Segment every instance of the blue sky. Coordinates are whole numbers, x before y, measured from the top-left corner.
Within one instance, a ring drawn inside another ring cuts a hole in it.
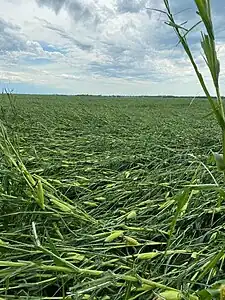
[[[176,46],[177,40],[173,30],[164,24],[165,16],[149,9],[154,8],[164,9],[163,0],[28,0],[1,0],[0,21],[0,88],[9,88],[21,93],[105,94],[146,95],[172,94],[177,95],[191,95],[196,96],[202,94],[201,88],[182,48]],[[218,54],[221,61],[221,65],[225,65],[225,20],[224,16],[225,6],[224,0],[211,0],[217,39]],[[188,21],[187,26],[191,26],[198,20],[194,0],[171,0],[170,3],[178,22]],[[200,68],[211,88],[210,78],[201,55],[201,50],[199,45],[200,31],[200,26],[189,37],[190,44]],[[221,67],[221,88],[225,95],[225,70]]]

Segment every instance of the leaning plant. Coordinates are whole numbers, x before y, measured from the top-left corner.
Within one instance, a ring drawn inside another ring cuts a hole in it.
[[[192,65],[203,90],[210,104],[213,113],[221,129],[222,141],[222,148],[223,150],[221,154],[215,153],[214,155],[217,165],[218,169],[225,174],[225,121],[224,106],[223,101],[221,96],[219,80],[220,74],[220,64],[217,53],[216,49],[214,28],[212,19],[211,6],[211,0],[194,0],[197,8],[197,13],[200,17],[200,21],[195,24],[195,25],[188,29],[184,27],[186,22],[181,24],[177,24],[175,20],[168,0],[163,0],[167,11],[156,10],[160,12],[167,15],[168,21],[165,23],[173,28],[189,59]],[[187,36],[198,24],[203,23],[205,29],[205,33],[201,32],[201,47],[203,51],[203,56],[207,66],[210,72],[216,94],[216,97],[212,97],[210,93],[204,78],[199,69],[193,55],[188,42]]]

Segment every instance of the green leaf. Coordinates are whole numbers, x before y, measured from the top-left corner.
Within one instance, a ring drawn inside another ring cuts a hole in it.
[[[160,254],[159,252],[150,252],[148,253],[142,253],[137,255],[137,259],[142,260],[150,260],[154,258]]]
[[[5,242],[0,239],[0,246],[3,246],[9,244]]]
[[[39,206],[43,209],[45,208],[44,197],[44,192],[42,183],[40,179],[38,179],[37,188],[37,202]]]
[[[131,237],[128,236],[124,236],[125,239],[128,245],[138,246],[139,244],[139,242],[135,239]]]
[[[214,153],[214,158],[216,162],[217,167],[219,171],[224,171],[225,169],[225,163],[223,155],[218,153]]]
[[[116,231],[112,233],[105,239],[105,242],[111,242],[118,238],[119,236],[120,238],[123,234],[123,231]]]
[[[187,188],[180,194],[176,197],[177,207],[176,212],[173,219],[171,223],[170,230],[169,238],[168,243],[169,246],[170,242],[170,241],[176,225],[178,219],[181,214],[184,214],[187,208],[189,202],[193,194],[194,193],[190,190],[192,189]]]
[[[210,295],[209,291],[205,290],[202,290],[197,293],[197,294],[199,298],[199,300],[212,300],[213,298],[211,294]]]
[[[160,297],[161,297],[166,300],[178,300],[182,299],[181,297],[181,293],[176,291],[167,291],[160,293]]]
[[[208,262],[202,267],[202,270],[197,277],[196,281],[199,281],[204,278],[207,273],[212,269],[214,268],[216,264],[217,264],[224,254],[224,249],[223,249],[218,253]]]
[[[127,220],[133,219],[137,219],[136,218],[137,215],[135,210],[132,210],[127,216]]]

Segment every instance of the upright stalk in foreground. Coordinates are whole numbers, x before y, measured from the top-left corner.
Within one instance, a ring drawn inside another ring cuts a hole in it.
[[[164,0],[166,11],[159,11],[167,15],[168,19],[167,24],[173,28],[189,59],[194,69],[198,79],[207,98],[214,114],[221,129],[222,133],[222,142],[223,154],[214,154],[218,169],[225,174],[225,121],[224,106],[221,95],[220,90],[219,82],[220,68],[220,64],[217,55],[215,43],[215,37],[212,19],[211,8],[211,0],[194,0],[198,11],[197,12],[201,20],[191,28],[187,30],[182,24],[180,25],[176,23],[172,12],[170,8],[169,0]],[[213,82],[216,94],[216,100],[214,100],[209,91],[202,75],[199,70],[189,46],[188,42],[186,38],[187,34],[196,27],[196,26],[203,22],[206,32],[207,33],[202,33],[201,44],[204,54],[204,59],[207,65],[211,75]]]

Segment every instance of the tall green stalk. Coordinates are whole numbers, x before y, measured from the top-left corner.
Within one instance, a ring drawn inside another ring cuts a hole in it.
[[[207,98],[214,114],[221,129],[222,133],[222,144],[223,154],[214,154],[218,169],[225,174],[225,121],[224,106],[223,101],[221,95],[219,81],[220,69],[220,65],[216,50],[214,29],[213,25],[211,9],[211,0],[194,0],[198,11],[197,12],[201,20],[191,28],[189,29],[184,28],[183,25],[176,24],[172,11],[171,13],[170,5],[168,0],[164,0],[166,11],[157,10],[167,15],[168,19],[169,20],[165,23],[173,28],[189,59],[193,67],[198,79]],[[204,59],[207,65],[211,75],[215,90],[216,94],[216,100],[214,100],[209,91],[205,82],[204,78],[199,70],[189,46],[188,42],[186,38],[189,32],[193,30],[199,23],[203,23],[205,28],[206,33],[202,33],[201,44],[204,54]]]

